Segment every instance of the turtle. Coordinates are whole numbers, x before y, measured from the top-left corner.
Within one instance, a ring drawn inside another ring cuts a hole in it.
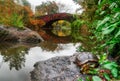
[[[99,66],[99,62],[97,61],[99,61],[97,56],[93,54],[85,52],[86,53],[79,53],[76,57],[75,62],[78,67],[80,67],[80,69],[81,73],[86,74],[90,73],[89,72],[89,70],[93,69]]]

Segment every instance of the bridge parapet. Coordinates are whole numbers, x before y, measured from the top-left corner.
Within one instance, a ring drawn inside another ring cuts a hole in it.
[[[53,14],[41,16],[36,17],[36,19],[40,19],[44,21],[45,23],[49,23],[53,21],[62,20],[72,21],[74,19],[72,14],[66,13],[55,13],[57,14]]]

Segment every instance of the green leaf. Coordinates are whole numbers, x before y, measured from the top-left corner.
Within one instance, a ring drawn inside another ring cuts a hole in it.
[[[120,28],[119,31],[115,34],[115,38],[117,38],[120,34]]]
[[[114,2],[108,7],[111,9],[112,9],[116,6],[118,5]]]
[[[105,24],[106,22],[110,20],[110,17],[105,17],[102,21],[98,23],[97,28]]]
[[[110,78],[108,74],[106,73],[103,74],[105,78],[109,81],[110,81]]]
[[[105,53],[100,55],[98,56],[100,56],[99,63],[102,64],[107,58],[107,54]]]
[[[116,17],[120,16],[120,12],[117,12],[114,16],[114,18],[118,18]]]
[[[104,28],[102,33],[105,34],[103,35],[110,34],[113,30],[114,32],[114,30],[116,26],[116,24],[113,24],[111,25],[106,28]]]
[[[81,78],[77,80],[79,81],[84,81],[81,79]]]
[[[102,81],[100,77],[96,76],[93,76],[92,79],[94,81]]]
[[[102,15],[106,13],[106,11],[103,11],[99,14]]]
[[[98,4],[99,6],[99,8],[105,4],[106,2],[106,0],[99,0]]]
[[[106,41],[106,45],[113,45],[119,42],[119,41],[115,39],[111,39],[113,40]]]
[[[104,63],[103,66],[105,68],[111,70],[116,67],[118,67],[118,65],[114,62],[110,62],[108,61]]]
[[[91,81],[89,77],[86,77],[86,81]]]
[[[117,68],[113,68],[111,71],[112,75],[115,77],[119,76],[118,75],[118,69]]]

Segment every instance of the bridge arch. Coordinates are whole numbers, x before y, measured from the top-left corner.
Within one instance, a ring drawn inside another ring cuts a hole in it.
[[[55,13],[57,14],[52,14],[43,16],[39,16],[35,18],[38,19],[43,20],[46,24],[44,26],[40,27],[41,30],[45,32],[43,36],[43,33],[41,32],[38,33],[44,38],[42,39],[49,40],[49,39],[51,40],[54,39],[52,40],[63,42],[61,43],[70,42],[71,38],[70,36],[60,37],[54,34],[53,35],[52,29],[53,31],[53,27],[52,24],[57,21],[61,20],[65,20],[69,22],[72,22],[74,19],[75,21],[75,19],[72,14],[64,13]]]

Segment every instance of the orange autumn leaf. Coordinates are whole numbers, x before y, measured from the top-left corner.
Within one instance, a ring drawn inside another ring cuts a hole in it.
[[[43,20],[31,19],[30,18],[30,23],[33,25],[39,26],[37,25],[41,26],[45,25],[45,22]]]

